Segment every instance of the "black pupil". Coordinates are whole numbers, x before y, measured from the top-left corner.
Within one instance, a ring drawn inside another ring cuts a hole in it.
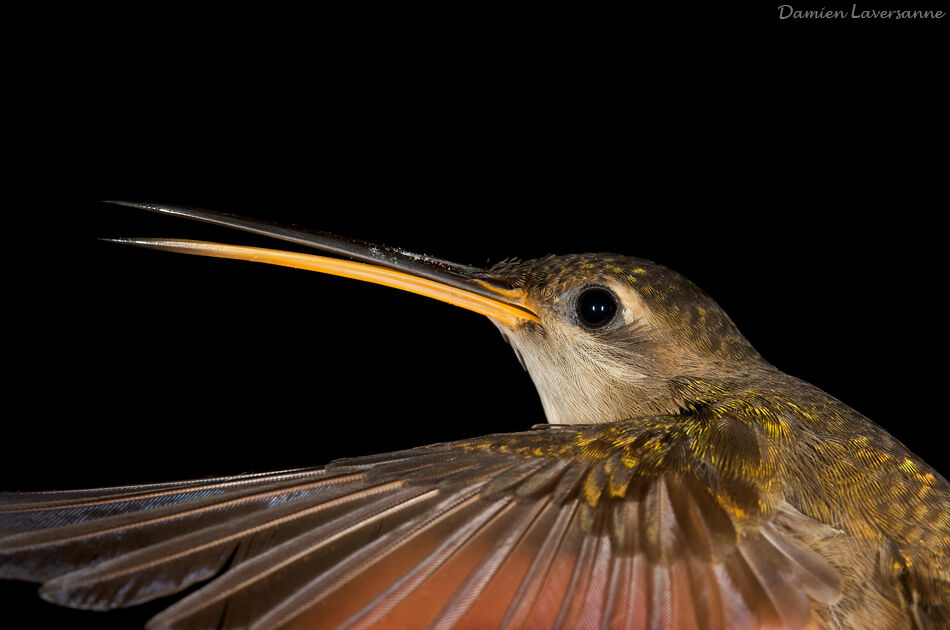
[[[614,297],[604,289],[588,289],[578,298],[577,305],[578,315],[583,323],[591,327],[597,327],[604,326],[612,320],[616,311],[617,307]]]

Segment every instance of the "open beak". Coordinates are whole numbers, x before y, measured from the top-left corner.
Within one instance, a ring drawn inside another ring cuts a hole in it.
[[[380,284],[423,295],[479,313],[513,328],[527,321],[539,322],[538,316],[527,307],[522,290],[511,286],[505,279],[480,268],[461,265],[384,246],[380,246],[327,233],[293,228],[223,213],[182,207],[113,201],[108,203],[128,206],[234,228],[307,246],[318,250],[348,257],[352,260],[271,249],[192,240],[155,238],[118,238],[110,241],[175,252],[266,263],[315,271]]]

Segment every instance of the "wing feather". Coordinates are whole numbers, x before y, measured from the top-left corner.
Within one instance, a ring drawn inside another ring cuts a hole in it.
[[[132,605],[208,582],[152,619],[149,629],[258,628],[569,628],[713,630],[806,627],[816,603],[832,603],[841,591],[838,574],[807,542],[833,532],[782,502],[773,511],[745,517],[723,504],[738,493],[746,500],[750,489],[710,478],[710,471],[659,471],[655,447],[644,457],[631,456],[632,449],[646,448],[645,426],[656,433],[658,421],[540,430],[337,461],[325,468],[81,491],[0,495],[0,576],[45,582],[40,592],[49,600],[68,606],[103,609]]]
[[[530,506],[512,505],[510,511],[512,517],[511,522],[500,532],[483,531],[482,535],[489,538],[485,540],[474,540],[469,547],[469,552],[475,555],[477,563],[460,586],[451,588],[452,595],[430,627],[436,630],[446,630],[454,627],[482,596],[490,583],[497,577],[504,574],[518,544],[550,502],[547,496],[534,501]],[[485,598],[485,602],[475,617],[485,627],[494,627],[500,619],[490,617],[499,617],[505,610],[504,606],[498,606],[499,599]],[[507,594],[499,593],[497,597],[504,598]]]
[[[242,495],[242,490],[249,491],[293,485],[303,480],[314,480],[327,477],[327,473],[322,467],[261,474],[254,474],[176,482],[71,491],[55,491],[24,493],[0,493],[0,536],[4,536],[100,519],[106,516],[148,510],[167,505],[177,505],[200,499],[226,495],[231,498]]]
[[[255,555],[251,550],[255,537],[267,536],[267,548],[276,545],[299,532],[321,527],[326,540],[331,540],[336,530],[363,519],[369,522],[374,513],[416,498],[425,492],[418,489],[388,495],[394,484],[390,483],[336,496],[319,496],[280,505],[144,547],[83,570],[71,572],[46,582],[41,590],[42,597],[56,603],[83,608],[106,609],[137,604],[178,591],[218,573],[228,559],[235,557],[244,560]],[[358,510],[351,510],[349,505],[362,499],[365,503]],[[372,502],[366,497],[377,497]]]
[[[411,571],[424,571],[427,564],[470,533],[469,529],[484,511],[494,509],[495,505],[487,506],[477,495],[477,488],[467,492],[445,497],[418,516],[407,520],[387,534],[378,537],[338,563],[325,566],[303,587],[261,618],[260,627],[280,627],[287,623],[289,627],[339,627],[347,621],[372,612],[371,602],[392,594],[413,578]]]
[[[123,490],[116,496],[85,497],[77,501],[63,502],[59,499],[1,506],[11,522],[20,522],[19,531],[0,540],[0,576],[33,581],[46,581],[82,567],[117,557],[129,552],[225,521],[307,495],[341,492],[339,484],[349,477],[327,475],[323,470],[310,473],[283,475],[271,479],[190,485],[184,490],[175,489],[143,490],[128,494]]]
[[[525,553],[530,556],[531,563],[515,591],[504,617],[498,627],[513,628],[530,627],[527,621],[531,616],[550,578],[553,567],[558,557],[571,524],[576,515],[577,504],[573,502],[560,505],[553,502],[545,515],[548,520],[540,520],[531,538],[525,542]]]
[[[585,505],[581,505],[579,513],[580,518],[571,525],[579,531],[580,548],[576,556],[570,578],[554,624],[555,628],[568,628],[585,627],[584,622],[585,613],[589,610],[591,615],[597,615],[598,602],[593,602],[588,607],[587,600],[599,556],[598,551],[606,537],[602,535],[603,516],[601,511],[593,512]],[[597,627],[597,618],[593,618],[591,627]]]

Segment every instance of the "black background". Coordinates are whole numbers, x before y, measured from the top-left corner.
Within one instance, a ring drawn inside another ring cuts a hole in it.
[[[945,24],[794,24],[777,21],[774,6],[719,11],[681,6],[622,15],[413,14],[250,18],[174,16],[167,31],[136,15],[120,28],[93,31],[67,25],[53,55],[35,70],[15,129],[26,141],[15,148],[14,189],[25,190],[8,212],[6,296],[8,372],[0,482],[3,490],[76,487],[218,475],[322,464],[332,459],[527,427],[544,419],[532,384],[494,327],[480,316],[394,290],[287,269],[146,251],[97,240],[117,236],[171,236],[275,246],[241,233],[100,203],[106,198],[194,205],[325,230],[471,264],[578,251],[614,251],[656,260],[685,274],[714,297],[765,357],[783,370],[810,381],[880,423],[945,475],[950,467],[943,445],[946,335],[944,331],[946,104],[937,96],[946,78],[930,62]],[[34,598],[34,586],[9,583],[0,588],[5,610],[33,615],[26,627],[136,627],[167,603],[106,615],[59,610]]]

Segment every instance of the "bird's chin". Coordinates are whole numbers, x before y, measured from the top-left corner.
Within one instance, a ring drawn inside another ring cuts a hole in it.
[[[492,320],[491,320],[499,330],[504,340],[510,345],[516,356],[520,364],[525,371],[529,371],[521,350],[517,342],[511,337],[515,334],[512,328],[502,323]]]

